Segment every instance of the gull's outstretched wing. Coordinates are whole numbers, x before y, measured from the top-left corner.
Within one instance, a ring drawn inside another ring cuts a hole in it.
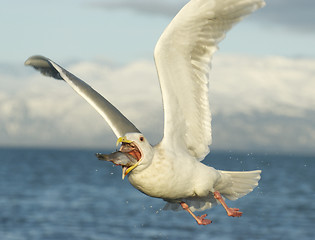
[[[127,133],[134,132],[140,132],[125,116],[108,101],[102,96],[87,84],[83,81],[78,78],[49,59],[42,56],[33,56],[26,60],[25,65],[29,65],[40,71],[43,75],[54,77],[54,78],[66,81],[71,87],[96,109],[96,110],[107,122],[117,137],[123,136]]]
[[[203,159],[209,152],[209,146],[212,140],[211,135],[211,117],[208,96],[208,74],[210,70],[210,63],[212,55],[217,49],[218,43],[224,38],[227,31],[244,17],[264,5],[264,0],[190,0],[176,16],[161,36],[156,46],[154,55],[162,92],[164,108],[164,137],[161,143],[166,147],[174,150],[179,149],[186,149],[193,156],[199,159]]]

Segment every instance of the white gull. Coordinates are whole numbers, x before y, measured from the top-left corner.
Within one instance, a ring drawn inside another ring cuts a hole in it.
[[[217,49],[218,43],[224,38],[227,31],[236,23],[265,4],[263,0],[190,0],[175,17],[160,38],[155,48],[154,55],[162,93],[164,110],[164,137],[158,145],[152,146],[136,127],[109,102],[84,82],[51,60],[41,56],[30,57],[24,64],[32,66],[46,75],[65,81],[97,110],[107,122],[117,137],[122,144],[121,150],[128,148],[130,154],[137,158],[137,163],[124,171],[123,178],[126,174],[130,182],[135,188],[152,197],[164,199],[167,203],[164,209],[184,209],[190,213],[200,225],[206,225],[212,222],[205,215],[198,217],[192,211],[201,211],[212,207],[220,203],[226,210],[229,216],[238,217],[243,214],[236,208],[229,208],[226,204],[224,199],[235,200],[251,192],[258,184],[261,171],[221,171],[205,165],[201,161],[209,152],[209,146],[212,140],[211,133],[211,117],[208,96],[208,77],[212,55]]]

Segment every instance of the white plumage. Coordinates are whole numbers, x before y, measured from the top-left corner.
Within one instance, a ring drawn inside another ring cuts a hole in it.
[[[182,138],[184,146],[189,151],[192,156],[202,159],[208,154],[209,150],[208,146],[211,144],[211,117],[208,96],[208,76],[210,69],[210,62],[213,54],[217,49],[218,43],[224,38],[227,31],[244,17],[265,4],[262,0],[193,0],[184,6],[166,29],[157,43],[155,50],[155,60],[160,82],[163,97],[165,117],[164,130],[164,141],[166,145],[178,138]]]
[[[183,7],[163,33],[155,48],[154,55],[162,92],[164,111],[164,136],[161,142],[155,146],[151,146],[138,129],[104,98],[88,85],[49,59],[39,56],[30,57],[25,63],[34,67],[46,75],[65,80],[76,91],[90,103],[106,120],[122,144],[121,151],[128,152],[138,159],[137,164],[125,170],[131,184],[140,191],[150,196],[164,199],[167,203],[164,209],[185,209],[194,217],[199,224],[205,225],[211,223],[204,215],[200,217],[195,216],[191,211],[208,209],[221,202],[229,216],[242,216],[241,212],[237,209],[227,207],[223,197],[234,201],[252,191],[258,184],[261,171],[237,172],[221,171],[205,165],[200,162],[209,152],[209,146],[212,140],[211,135],[211,117],[208,96],[208,77],[212,55],[217,49],[218,43],[224,38],[227,31],[244,17],[264,5],[264,0],[192,0]]]

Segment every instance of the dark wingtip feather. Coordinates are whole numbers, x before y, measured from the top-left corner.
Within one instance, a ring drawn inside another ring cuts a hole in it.
[[[59,80],[63,80],[63,79],[59,73],[53,66],[48,58],[38,55],[36,55],[29,58],[25,61],[24,65],[28,66],[32,66],[35,69],[39,71],[44,75],[47,76],[52,77]]]

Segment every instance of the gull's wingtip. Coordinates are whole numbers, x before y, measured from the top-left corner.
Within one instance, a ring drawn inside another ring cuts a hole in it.
[[[24,65],[28,66],[39,67],[48,67],[50,66],[49,61],[49,59],[43,56],[39,55],[35,55],[30,57],[24,62]]]
[[[31,66],[42,73],[43,75],[52,77],[59,80],[63,80],[63,79],[57,69],[52,65],[52,61],[49,59],[43,56],[39,55],[35,55],[30,57],[24,62],[25,67],[26,66]]]
[[[261,8],[265,7],[266,3],[264,0],[262,0],[258,3],[258,7],[256,8]]]

